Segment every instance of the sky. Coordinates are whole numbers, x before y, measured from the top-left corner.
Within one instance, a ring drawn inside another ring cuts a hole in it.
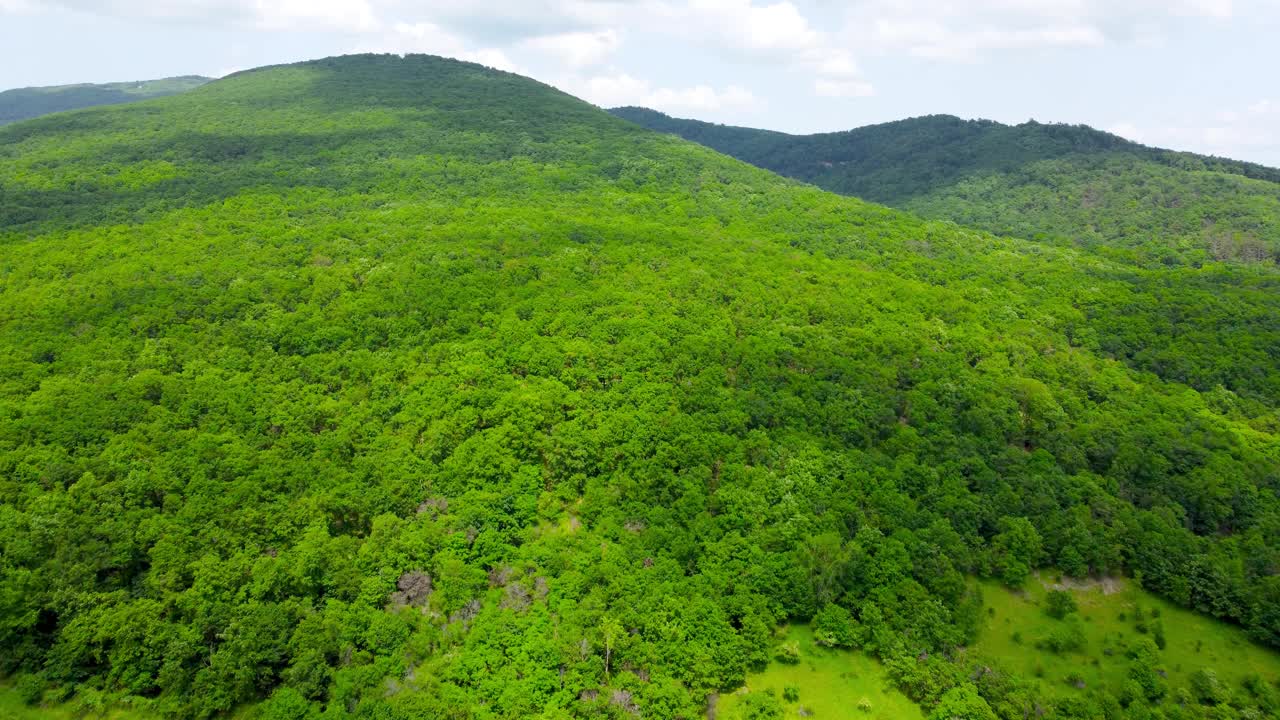
[[[355,52],[428,53],[466,59],[533,77],[601,106],[642,105],[683,117],[800,133],[834,131],[937,112],[1014,123],[1026,121],[1085,123],[1151,145],[1280,165],[1280,0],[491,0],[0,0],[0,89],[41,85],[135,80],[186,74],[221,76],[236,70]]]

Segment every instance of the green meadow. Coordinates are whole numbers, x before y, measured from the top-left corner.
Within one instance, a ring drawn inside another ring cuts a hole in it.
[[[815,642],[811,629],[806,625],[792,625],[779,631],[779,646],[796,641],[800,649],[800,662],[793,664],[772,661],[763,671],[749,675],[745,686],[736,692],[722,695],[718,703],[716,717],[722,720],[735,720],[746,715],[753,695],[772,693],[781,703],[785,718],[867,718],[871,720],[910,720],[924,717],[919,707],[903,694],[894,689],[881,662],[863,652],[824,648]],[[798,691],[798,700],[788,701],[783,697],[787,687]]]
[[[1242,629],[1173,604],[1138,587],[1133,581],[1118,579],[1075,585],[1068,590],[1079,609],[1061,621],[1045,612],[1050,589],[1058,588],[1057,577],[1044,572],[1032,577],[1021,591],[1012,591],[995,582],[984,582],[984,621],[977,641],[964,652],[973,660],[986,659],[1035,683],[1044,698],[1060,697],[1101,687],[1120,697],[1134,661],[1128,652],[1145,638],[1155,639],[1163,631],[1164,647],[1159,650],[1157,672],[1167,685],[1164,703],[1177,703],[1182,689],[1191,691],[1192,677],[1199,670],[1209,670],[1238,698],[1252,697],[1244,685],[1252,676],[1274,689],[1280,678],[1280,654],[1251,641]],[[1079,650],[1054,652],[1044,647],[1044,640],[1077,620],[1085,641]]]
[[[159,720],[162,716],[154,712],[133,707],[122,706],[93,691],[84,692],[69,699],[53,702],[39,702],[31,705],[24,701],[22,694],[13,682],[0,683],[0,720]],[[246,720],[257,717],[257,706],[246,706],[228,715],[228,720]]]
[[[0,685],[0,718],[8,720],[154,720],[155,716],[138,710],[121,708],[104,709],[85,705],[77,701],[59,703],[30,705],[24,702],[20,692],[11,684]]]

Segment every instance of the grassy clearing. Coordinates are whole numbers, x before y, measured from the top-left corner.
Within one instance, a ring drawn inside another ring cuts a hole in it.
[[[1086,688],[1103,687],[1118,694],[1131,663],[1124,650],[1144,637],[1153,637],[1155,623],[1163,624],[1166,646],[1159,656],[1169,687],[1168,703],[1178,689],[1189,685],[1190,675],[1203,668],[1211,669],[1235,692],[1241,692],[1245,678],[1255,674],[1272,683],[1280,679],[1280,654],[1250,641],[1240,628],[1176,606],[1122,579],[1069,590],[1076,602],[1086,643],[1080,651],[1057,653],[1035,647],[1037,642],[1064,623],[1048,616],[1043,607],[1055,578],[1047,574],[1032,579],[1022,591],[1014,592],[995,582],[982,583],[987,612],[979,639],[968,651],[969,655],[988,658],[1039,683],[1046,697],[1080,692],[1065,680],[1073,673],[1083,680]],[[1138,631],[1138,609],[1149,630],[1145,634]]]
[[[802,708],[810,712],[814,720],[829,718],[866,718],[870,720],[911,720],[924,717],[922,711],[904,695],[894,689],[879,661],[863,653],[829,649],[816,645],[808,625],[792,625],[782,632],[781,642],[798,642],[801,650],[801,662],[793,665],[773,661],[764,671],[749,675],[745,688],[720,698],[717,715],[720,720],[736,720],[740,714],[740,709],[749,694],[772,691],[781,699],[787,686],[799,690],[799,701],[783,703],[786,718],[800,718]],[[859,705],[864,698],[870,705],[870,710],[860,710]]]
[[[0,681],[0,720],[160,720],[160,716],[142,709],[117,706],[104,709],[95,707],[93,700],[87,696],[79,696],[65,702],[55,703],[43,703],[35,706],[26,704],[11,681]],[[253,706],[247,706],[232,713],[227,720],[248,720],[253,714]]]
[[[35,706],[25,704],[16,689],[9,685],[0,685],[0,717],[4,720],[155,720],[156,716],[138,710],[119,708],[103,711],[95,711],[87,709],[76,703],[46,704]]]

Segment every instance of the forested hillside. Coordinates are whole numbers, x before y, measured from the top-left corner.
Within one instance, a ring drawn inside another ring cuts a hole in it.
[[[29,703],[69,701],[92,710],[115,704],[170,717],[204,718],[244,709],[260,718],[699,718],[777,656],[793,663],[799,650],[774,638],[780,623],[811,621],[814,639],[881,657],[886,678],[934,718],[1260,718],[1280,709],[1274,676],[1181,683],[1161,640],[1115,644],[1122,687],[1072,685],[1046,698],[1021,664],[966,655],[986,617],[979,577],[1019,588],[1038,567],[1080,578],[1124,574],[1179,605],[1238,624],[1259,642],[1280,647],[1280,433],[1276,277],[1258,266],[1185,268],[1180,278],[1083,249],[994,236],[806,187],[672,136],[647,131],[527,78],[434,57],[364,55],[247,71],[168,99],[48,117],[0,129],[0,669]],[[780,717],[782,700],[764,693],[740,704],[741,717]],[[1238,294],[1218,295],[1215,273],[1248,275]]]
[[[1280,257],[1280,170],[1243,162],[1149,148],[1088,127],[1030,122],[1016,126],[936,115],[864,127],[850,131],[802,136],[678,119],[645,108],[619,108],[610,112],[647,127],[685,137],[756,165],[830,190],[999,233],[1109,250],[1117,258],[1152,265],[1201,264],[1217,260],[1275,263]]]
[[[209,82],[210,78],[195,76],[183,76],[158,80],[101,84],[82,84],[14,89],[0,92],[0,125],[58,112],[98,106],[120,104],[182,93]]]

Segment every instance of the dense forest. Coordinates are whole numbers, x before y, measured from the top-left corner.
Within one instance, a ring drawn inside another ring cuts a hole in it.
[[[1280,170],[1254,164],[1146,147],[1085,126],[1028,122],[1018,126],[939,115],[869,126],[843,132],[801,136],[673,118],[649,109],[629,107],[610,112],[654,130],[676,134],[756,165],[836,192],[911,210],[930,218],[950,220],[996,233],[1110,250],[1117,258],[1150,265],[1203,264],[1210,261],[1273,262],[1280,258]]]
[[[1037,568],[1074,578],[1123,576],[1181,606],[1239,625],[1260,643],[1280,648],[1280,337],[1277,277],[1265,263],[1146,266],[1089,246],[1003,237],[829,193],[633,124],[529,79],[439,57],[362,55],[247,71],[170,98],[45,117],[0,128],[0,670],[29,703],[71,701],[90,711],[118,705],[171,717],[209,718],[247,707],[259,718],[695,718],[775,657],[796,660],[773,636],[781,622],[808,622],[823,643],[874,654],[893,683],[932,718],[1260,718],[1280,711],[1277,677],[1252,676],[1229,687],[1207,669],[1185,688],[1169,678],[1162,634],[1116,648],[1127,682],[1047,699],[1030,688],[1026,667],[966,655],[985,617],[983,582],[1020,587]],[[741,717],[781,718],[780,701],[762,695]],[[1069,633],[1045,639],[1044,654],[1079,642]]]
[[[100,84],[82,84],[14,89],[0,92],[0,126],[11,123],[54,113],[84,108],[135,102],[151,98],[173,95],[188,91],[209,82],[210,78],[198,76],[183,76],[157,80]]]

